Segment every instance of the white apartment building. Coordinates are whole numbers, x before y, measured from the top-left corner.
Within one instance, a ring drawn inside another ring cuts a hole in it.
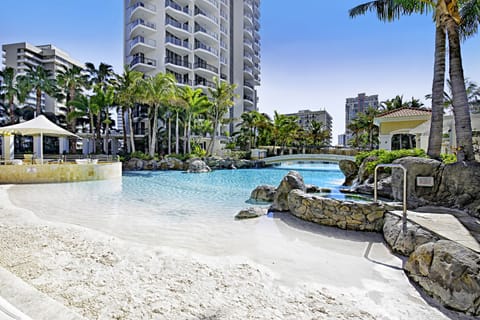
[[[374,109],[378,109],[379,107],[378,95],[372,95],[368,96],[364,93],[358,93],[357,97],[351,98],[347,98],[345,105],[345,134],[339,135],[338,138],[338,145],[348,146],[348,142],[352,137],[352,133],[348,128],[349,124],[356,118],[358,113],[364,113],[369,107],[373,107]]]
[[[332,131],[332,127],[333,119],[331,115],[324,109],[324,110],[313,111],[309,110],[301,110],[295,113],[287,114],[285,115],[290,116],[294,116],[298,117],[298,124],[305,130],[311,130],[311,123],[314,121],[318,123],[322,123],[324,125],[325,129],[329,131],[331,137]],[[331,139],[328,140],[328,145],[332,144],[331,143]]]
[[[237,84],[236,93],[238,97],[228,116],[238,120],[243,112],[257,109],[257,92],[255,88],[260,84],[260,73],[259,0],[124,0],[124,63],[133,69],[149,75],[165,72],[173,73],[179,85],[188,85],[206,90],[213,85],[213,77]],[[233,132],[234,124],[224,129]]]
[[[5,67],[12,67],[15,71],[17,76],[25,74],[29,66],[35,67],[40,66],[52,73],[52,77],[55,77],[60,70],[65,70],[75,65],[84,69],[84,64],[72,58],[65,52],[50,44],[37,46],[24,42],[19,43],[7,44],[2,45],[2,59]],[[42,93],[41,107],[43,111],[58,114],[62,113],[60,109],[63,105],[54,98]],[[34,108],[36,104],[36,97],[34,91],[28,96],[25,104]]]

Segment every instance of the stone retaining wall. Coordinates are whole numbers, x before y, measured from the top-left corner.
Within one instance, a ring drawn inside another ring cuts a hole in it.
[[[383,225],[383,218],[386,211],[382,204],[372,203],[362,203],[341,201],[308,194],[298,189],[289,192],[288,197],[288,204],[290,212],[294,215],[302,219],[329,226],[335,226],[342,229],[366,231],[374,231],[381,232]]]

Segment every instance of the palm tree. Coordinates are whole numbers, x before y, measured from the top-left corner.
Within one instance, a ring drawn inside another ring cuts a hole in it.
[[[242,122],[236,125],[241,128],[241,132],[246,135],[247,143],[247,150],[251,149],[252,147],[256,147],[257,126],[259,123],[261,118],[261,114],[257,111],[253,110],[255,111],[245,112],[241,115]]]
[[[237,84],[230,84],[224,81],[219,80],[216,76],[213,79],[215,86],[214,88],[208,88],[212,103],[211,106],[210,114],[214,128],[208,151],[212,155],[216,137],[219,135],[219,127],[221,120],[228,111],[230,107],[234,105],[234,98],[237,96],[234,92]]]
[[[53,77],[52,72],[43,68],[41,65],[36,67],[28,66],[28,70],[24,76],[19,77],[19,82],[23,82],[22,85],[30,90],[34,90],[36,95],[36,116],[42,115],[41,103],[42,93],[45,93],[49,95],[54,95],[57,91],[57,86],[56,81]]]
[[[4,70],[0,71],[0,77],[3,79],[0,88],[0,92],[8,104],[10,122],[11,124],[15,123],[15,106],[14,101],[16,97],[18,97],[19,93],[18,89],[16,85],[15,76],[15,70],[10,67],[6,67]]]
[[[68,106],[68,102],[75,100],[77,93],[82,91],[82,90],[87,84],[87,76],[82,73],[82,69],[75,65],[65,70],[60,70],[57,75],[57,82],[59,86],[64,91],[66,98],[67,108],[67,119],[70,119],[70,121],[67,120],[71,132],[75,133],[77,129],[76,117],[68,117],[68,113],[73,112],[74,106]],[[76,138],[72,137],[72,142],[70,146],[70,152],[75,154],[76,150]]]
[[[445,67],[445,38],[448,37],[449,49],[449,70],[452,83],[455,109],[454,114],[456,126],[458,152],[457,157],[458,161],[474,160],[471,126],[461,61],[460,38],[460,28],[464,37],[471,35],[477,31],[480,18],[479,12],[480,4],[477,0],[466,0],[461,3],[463,10],[459,10],[459,2],[455,0],[422,1],[418,0],[377,0],[358,6],[350,11],[351,17],[370,11],[377,10],[377,16],[384,21],[391,21],[403,14],[410,14],[414,12],[421,13],[434,10],[436,23],[434,76],[432,88],[432,111],[431,126],[429,138],[429,145],[427,153],[432,157],[439,158],[441,144],[443,121],[443,99]],[[396,12],[396,14],[385,14],[385,12]],[[460,12],[465,15],[460,17]],[[467,21],[463,25],[461,21]]]
[[[89,84],[92,86],[99,85],[101,89],[105,92],[108,84],[112,84],[115,75],[114,74],[112,66],[108,64],[101,62],[99,65],[98,70],[92,62],[85,63],[86,70],[89,75]]]
[[[158,115],[160,104],[167,104],[172,95],[174,95],[176,86],[175,85],[175,79],[173,75],[169,74],[159,73],[154,77],[141,80],[140,89],[140,100],[144,103],[150,106],[150,113],[151,117],[149,120],[150,125],[149,128],[149,154],[152,158],[155,154],[157,142],[156,139],[158,128]]]
[[[185,104],[185,125],[184,127],[186,132],[185,139],[186,143],[184,143],[184,153],[191,153],[191,126],[192,122],[197,116],[206,112],[211,106],[211,102],[209,101],[207,96],[203,93],[202,89],[198,89],[194,90],[191,87],[187,86],[180,90],[180,98],[184,100]]]
[[[465,85],[467,94],[467,98],[469,103],[470,109],[480,100],[480,89],[477,84],[467,79],[466,78]],[[452,85],[450,79],[447,79],[447,89],[449,90],[444,91],[443,95],[444,103],[444,109],[449,109],[447,110],[453,111],[453,104]],[[432,95],[430,94],[425,95],[425,99],[431,99]]]
[[[67,121],[72,122],[75,118],[75,123],[79,119],[83,119],[87,118],[89,125],[89,133],[91,134],[94,141],[94,153],[96,146],[96,141],[94,133],[94,111],[100,108],[96,105],[96,101],[90,96],[85,95],[81,94],[77,94],[74,100],[69,101],[67,104],[70,108],[70,112],[67,115]]]
[[[117,102],[121,107],[122,118],[125,120],[122,123],[123,137],[124,143],[128,152],[135,152],[135,144],[133,126],[132,108],[133,108],[139,99],[139,82],[143,77],[143,73],[130,69],[126,64],[123,74],[117,77],[116,86],[116,98]],[[128,143],[125,116],[128,115],[128,117],[130,143]]]

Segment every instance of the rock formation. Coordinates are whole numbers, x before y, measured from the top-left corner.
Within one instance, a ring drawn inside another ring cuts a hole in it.
[[[277,189],[272,206],[271,205],[271,210],[276,211],[289,211],[288,200],[288,195],[290,191],[296,189],[300,190],[304,192],[306,191],[306,187],[302,176],[296,171],[290,171],[282,180],[280,184]]]
[[[199,159],[193,159],[189,164],[189,166],[187,172],[190,173],[206,173],[211,172],[211,168],[203,161]]]
[[[250,198],[257,201],[272,202],[274,201],[275,194],[276,192],[276,188],[275,186],[267,185],[263,185],[256,187],[251,193],[251,194]]]
[[[235,217],[235,219],[247,219],[259,217],[264,215],[267,214],[267,210],[266,208],[256,207],[250,207],[240,211]]]
[[[413,280],[418,283],[431,295],[448,307],[472,315],[480,316],[480,254],[473,251],[455,242],[444,240],[426,243],[420,246],[411,254],[405,266],[405,269]]]

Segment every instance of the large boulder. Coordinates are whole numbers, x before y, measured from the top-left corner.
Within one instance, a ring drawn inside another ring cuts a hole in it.
[[[435,196],[439,189],[443,167],[442,163],[436,160],[432,159],[416,157],[405,157],[396,160],[392,163],[402,165],[407,171],[407,202],[409,207],[414,208],[419,206],[426,205],[436,198]],[[392,193],[395,200],[401,201],[403,197],[403,170],[398,168],[392,168]],[[416,184],[417,177],[434,177],[434,187],[418,187]]]
[[[277,189],[272,206],[271,205],[271,210],[276,211],[289,211],[288,200],[288,195],[291,190],[300,190],[306,193],[306,187],[302,176],[296,171],[290,171],[282,180],[280,184]]]
[[[242,209],[234,218],[239,220],[242,219],[247,219],[259,217],[267,214],[267,210],[266,208],[256,207],[248,207],[250,208]]]
[[[340,160],[339,163],[339,167],[342,172],[345,176],[345,180],[343,184],[341,185],[346,186],[351,186],[356,178],[358,173],[358,169],[359,169],[357,165],[354,161],[348,160]]]
[[[189,163],[189,167],[187,171],[189,173],[207,173],[211,171],[211,168],[203,161],[199,159],[195,159]]]
[[[384,238],[387,243],[392,249],[392,250],[405,256],[409,256],[418,247],[426,243],[441,240],[438,236],[416,224],[408,221],[404,229],[402,218],[394,214],[387,212],[384,217],[383,232]]]
[[[405,269],[412,279],[420,285],[428,293],[443,304],[453,309],[472,315],[480,316],[480,254],[461,245],[451,241],[445,240],[441,240],[436,242],[430,242],[420,246],[411,254],[405,266]]]
[[[371,155],[373,156],[369,156],[363,160],[358,170],[358,176],[356,181],[354,182],[357,184],[361,184],[368,183],[372,181],[373,181],[373,173],[371,172],[367,169],[367,165],[371,162],[378,160],[377,156]]]
[[[250,198],[257,201],[272,202],[274,201],[275,194],[276,192],[276,188],[275,186],[267,185],[262,185],[257,187],[251,192],[251,196]]]
[[[443,166],[444,168],[443,173],[437,196],[437,201],[443,201],[443,205],[456,208],[465,209],[475,217],[480,217],[480,163],[476,162],[470,162],[466,163],[462,162]]]
[[[145,166],[145,161],[137,158],[132,158],[126,162],[125,166],[125,170],[132,171],[139,170],[143,170]]]

